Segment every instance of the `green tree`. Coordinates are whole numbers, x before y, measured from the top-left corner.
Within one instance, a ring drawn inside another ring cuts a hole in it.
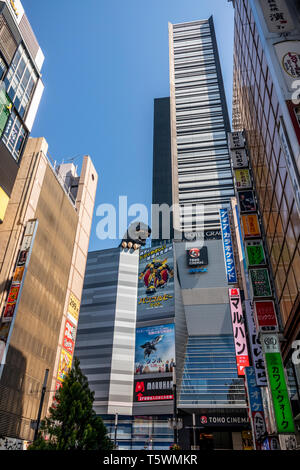
[[[40,430],[38,437],[27,450],[111,450],[114,448],[113,442],[108,438],[106,428],[101,418],[97,416],[93,409],[94,393],[89,388],[87,379],[83,374],[79,366],[79,360],[75,357],[73,367],[69,372],[64,381],[62,386],[56,394],[57,405],[51,407],[49,411],[49,416],[44,419],[41,423]]]

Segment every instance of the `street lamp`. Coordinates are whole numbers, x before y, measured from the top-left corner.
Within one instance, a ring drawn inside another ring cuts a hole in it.
[[[178,419],[177,414],[177,400],[176,379],[176,366],[174,363],[173,370],[173,417],[168,420],[169,427],[174,430],[174,444],[178,444],[178,430],[183,428],[183,424],[182,419]]]

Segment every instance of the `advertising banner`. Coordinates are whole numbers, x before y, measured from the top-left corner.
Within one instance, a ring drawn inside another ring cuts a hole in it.
[[[255,314],[257,323],[257,327],[259,331],[278,331],[278,326],[275,308],[274,301],[269,300],[267,301],[254,301],[255,310]]]
[[[250,411],[250,415],[252,419],[252,427],[253,433],[255,440],[255,444],[256,450],[261,450],[261,441],[263,436],[266,432],[266,428],[261,392],[259,388],[256,383],[256,377],[254,367],[245,367],[245,372],[247,387],[247,392],[248,400]]]
[[[240,169],[247,168],[249,164],[247,154],[245,149],[238,149],[236,150],[230,150],[230,155],[233,169]]]
[[[249,190],[250,191],[239,191],[238,193],[238,197],[240,209],[241,214],[242,213],[251,212],[255,212],[256,210],[256,205],[253,191]]]
[[[0,223],[2,223],[4,219],[4,216],[6,212],[7,207],[9,202],[9,198],[7,194],[4,191],[0,185]],[[1,131],[0,134],[1,136]]]
[[[286,0],[260,0],[260,3],[266,23],[268,30],[273,33],[286,33],[291,31],[295,29],[295,25],[290,13],[289,12]]]
[[[236,187],[238,190],[243,189],[251,188],[252,186],[252,182],[250,174],[250,171],[247,169],[238,169],[234,170],[234,171]]]
[[[248,335],[251,351],[253,367],[255,372],[256,382],[257,386],[262,387],[267,387],[267,378],[265,364],[263,356],[261,342],[260,342],[256,327],[254,315],[253,302],[250,300],[245,300],[246,320],[247,321]]]
[[[248,266],[257,266],[266,264],[265,254],[264,251],[263,245],[261,240],[254,240],[252,241],[246,241],[245,244],[247,260]]]
[[[257,214],[249,214],[245,215],[241,215],[242,225],[244,234],[244,238],[260,237],[261,235]]]
[[[292,99],[292,95],[295,90],[294,86],[294,82],[300,78],[300,40],[289,40],[287,41],[282,41],[274,44],[274,46],[278,59],[285,82],[286,87],[287,91],[286,96],[287,99]]]
[[[249,272],[250,277],[253,296],[254,297],[270,297],[272,296],[272,292],[270,282],[268,270],[267,268],[261,268],[257,269],[250,269]]]
[[[157,374],[172,373],[175,361],[175,325],[170,323],[162,325],[137,328],[136,331],[135,366],[135,375],[148,374]]]
[[[284,370],[281,355],[278,335],[275,333],[273,334],[262,334],[262,344],[265,356],[267,370],[273,405],[277,430],[278,433],[294,433],[295,429],[291,407],[286,383]]]
[[[69,354],[73,355],[75,342],[76,336],[76,326],[68,319],[67,318],[65,325],[65,329],[63,341],[63,347]]]
[[[144,379],[139,380],[135,380],[134,385],[134,402],[145,402],[160,401],[173,400],[173,383],[171,378],[157,379],[159,378],[150,379]]]
[[[223,248],[227,280],[228,284],[237,282],[237,273],[236,275],[234,256],[232,240],[231,233],[229,215],[227,209],[220,209],[219,213],[220,213],[221,228],[223,244]]]
[[[239,131],[235,131],[237,132],[228,132],[228,136],[229,146],[230,149],[240,149],[244,147],[245,145],[245,141],[243,135],[243,133]]]
[[[80,306],[80,302],[75,295],[71,292],[70,295],[68,309],[68,316],[70,317],[71,321],[77,325],[79,316]]]
[[[72,357],[68,352],[63,349],[62,348],[59,364],[57,380],[63,381],[71,368],[72,364]]]
[[[141,250],[139,264],[139,271],[137,309],[138,314],[149,311],[152,309],[158,309],[164,311],[169,312],[174,310],[174,272],[173,249],[173,243],[168,243],[156,248],[151,249]]]
[[[229,289],[229,293],[230,307],[232,322],[234,339],[236,356],[237,367],[239,376],[245,376],[244,368],[249,366],[249,360],[247,344],[245,328],[244,319],[241,300],[240,293],[239,289],[235,288],[233,289]]]

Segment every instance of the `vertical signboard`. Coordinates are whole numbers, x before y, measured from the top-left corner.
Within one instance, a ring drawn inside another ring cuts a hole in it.
[[[273,33],[279,33],[277,34],[286,33],[292,31],[295,27],[294,22],[289,11],[286,0],[260,0],[260,3],[268,30]]]
[[[265,364],[263,356],[261,343],[258,335],[255,322],[253,305],[253,301],[249,300],[245,300],[246,319],[247,323],[248,332],[248,336],[251,350],[252,362],[255,373],[256,381],[257,386],[262,387],[267,387],[267,380]]]
[[[238,288],[229,289],[229,295],[230,307],[232,322],[234,339],[236,356],[237,367],[239,376],[245,376],[244,368],[249,366],[249,360],[245,328],[240,292]]]
[[[237,278],[235,266],[233,246],[232,241],[229,216],[227,209],[220,209],[221,233],[222,231],[223,248],[227,281],[229,284],[237,282]]]
[[[249,271],[251,283],[253,297],[260,297],[258,298],[270,297],[272,296],[272,292],[270,282],[268,270],[267,268],[260,268],[258,269],[250,269]]]
[[[263,406],[261,392],[256,383],[256,377],[254,367],[246,367],[245,372],[247,388],[247,392],[248,400],[250,411],[251,422],[254,440],[255,440],[255,446],[256,450],[261,450],[261,442],[263,437],[266,432],[266,427]]]
[[[263,331],[278,331],[278,327],[277,318],[276,314],[274,301],[270,300],[264,301],[254,301],[255,311],[255,316],[257,324],[257,329],[262,332]]]
[[[281,355],[278,334],[262,334],[262,343],[265,356],[269,385],[271,392],[272,399],[276,423],[277,431],[279,434],[284,433],[288,433],[290,434],[295,433],[295,429],[291,407],[288,392]]]
[[[13,327],[18,305],[22,290],[29,262],[35,235],[37,229],[38,221],[36,219],[26,222],[25,230],[13,275],[13,279],[4,308],[0,324],[0,361],[3,365],[5,361],[7,349],[9,342],[9,338]]]

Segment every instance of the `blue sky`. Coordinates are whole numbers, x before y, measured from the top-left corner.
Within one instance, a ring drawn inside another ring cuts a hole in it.
[[[117,240],[99,240],[96,235],[96,226],[101,218],[95,216],[97,205],[104,203],[113,204],[117,209],[119,196],[128,196],[128,204],[141,203],[150,208],[152,193],[153,109],[153,98],[169,96],[168,22],[175,23],[204,19],[213,14],[228,106],[231,114],[233,51],[233,6],[226,0],[101,0],[21,0],[45,56],[45,62],[42,70],[45,90],[32,133],[33,137],[44,136],[48,142],[50,155],[59,162],[75,157],[75,163],[80,165],[81,157],[87,153],[91,156],[99,176],[93,223],[90,240],[90,251],[117,246]]]

